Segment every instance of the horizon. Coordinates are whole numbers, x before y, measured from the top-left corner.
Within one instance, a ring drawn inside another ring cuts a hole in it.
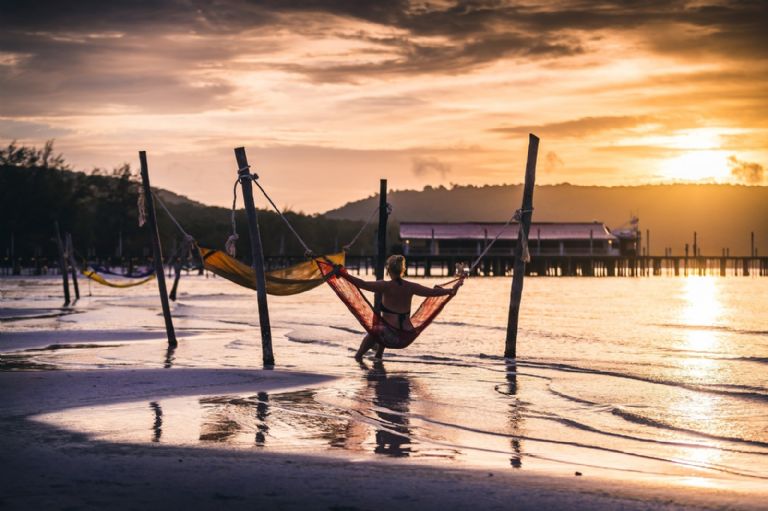
[[[153,184],[207,205],[228,207],[236,168],[232,147],[244,146],[265,187],[280,206],[314,215],[371,196],[384,176],[392,190],[420,190],[427,186],[499,186],[523,179],[528,132],[541,137],[536,183],[612,187],[681,184],[767,185],[768,103],[764,90],[768,67],[764,53],[768,4],[724,1],[667,3],[663,6],[604,2],[589,5],[566,0],[556,3],[464,2],[264,2],[254,5],[228,0],[212,5],[166,1],[153,4],[76,2],[63,11],[54,4],[33,7],[17,4],[0,6],[0,81],[0,141],[39,146],[51,138],[74,168],[110,168],[126,161],[136,168],[138,150],[146,150]]]

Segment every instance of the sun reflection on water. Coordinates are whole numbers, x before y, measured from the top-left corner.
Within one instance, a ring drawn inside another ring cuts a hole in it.
[[[685,279],[682,298],[685,302],[679,320],[681,324],[691,327],[686,332],[680,346],[684,351],[701,352],[710,352],[717,351],[721,344],[720,333],[715,329],[719,324],[722,308],[719,296],[718,283],[715,278],[707,276],[693,276]],[[705,429],[700,426],[705,423],[710,422],[717,413],[719,401],[715,396],[698,392],[681,394],[679,399],[672,405],[670,412],[677,416],[677,421],[686,429],[695,431]],[[677,376],[680,380],[695,384],[707,385],[717,380],[721,365],[719,360],[699,355],[681,358]],[[720,457],[720,450],[703,447],[688,447],[681,450],[680,458],[693,465],[706,467],[717,463]]]
[[[722,311],[722,306],[719,299],[719,291],[716,279],[708,276],[704,277],[693,276],[685,279],[683,298],[686,302],[680,317],[682,324],[700,328],[688,331],[686,335],[686,343],[684,348],[695,351],[710,351],[719,344],[719,338],[716,331],[707,329],[707,327],[717,327]]]

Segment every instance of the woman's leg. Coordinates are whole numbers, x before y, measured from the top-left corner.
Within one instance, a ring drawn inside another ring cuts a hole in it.
[[[364,337],[358,350],[354,357],[356,361],[361,361],[363,356],[372,348],[375,343],[376,345],[376,340],[369,334]]]

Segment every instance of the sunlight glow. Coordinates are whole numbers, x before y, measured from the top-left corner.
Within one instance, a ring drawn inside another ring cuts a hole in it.
[[[687,325],[704,326],[712,326],[717,324],[722,308],[718,296],[718,282],[716,278],[708,276],[704,277],[696,276],[692,276],[685,279],[683,299],[686,301],[686,306],[682,313],[682,322]]]
[[[728,165],[728,152],[720,150],[696,150],[662,161],[660,168],[662,177],[667,179],[689,181],[726,182],[731,175]]]

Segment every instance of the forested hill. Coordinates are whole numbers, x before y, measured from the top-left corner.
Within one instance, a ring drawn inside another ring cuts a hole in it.
[[[651,254],[664,254],[664,247],[671,247],[674,254],[682,254],[685,242],[692,244],[694,230],[697,234],[703,254],[720,255],[722,248],[730,248],[731,255],[748,255],[750,248],[750,233],[754,231],[760,255],[768,254],[768,186],[694,185],[681,184],[614,187],[563,185],[536,186],[534,194],[534,221],[603,221],[612,229],[626,223],[632,215],[638,216],[643,234],[650,229]],[[395,191],[388,194],[388,202],[392,204],[394,219],[401,221],[505,221],[521,203],[522,185],[497,186],[456,186],[452,189],[428,187],[421,191]],[[345,219],[362,219],[376,205],[377,197],[370,197],[325,213],[328,218]]]
[[[149,239],[146,228],[139,228],[137,218],[137,178],[126,165],[107,174],[103,171],[91,174],[49,168],[0,165],[0,260],[11,254],[11,243],[16,257],[57,257],[53,236],[55,220],[59,222],[62,231],[72,233],[75,248],[81,255],[108,257],[116,255],[121,237],[123,255],[140,257],[150,253]],[[230,209],[206,206],[162,189],[154,190],[186,230],[202,245],[221,249],[231,232]],[[359,221],[331,220],[318,216],[286,213],[290,220],[308,244],[317,252],[329,252],[349,241],[363,224]],[[265,255],[301,255],[304,251],[274,212],[259,211],[259,221]],[[162,241],[166,254],[181,238],[181,234],[158,205],[157,212]],[[240,240],[237,245],[239,256],[250,257],[247,222],[244,211],[240,210],[236,217]],[[372,252],[374,233],[370,227],[360,238],[351,253]]]

